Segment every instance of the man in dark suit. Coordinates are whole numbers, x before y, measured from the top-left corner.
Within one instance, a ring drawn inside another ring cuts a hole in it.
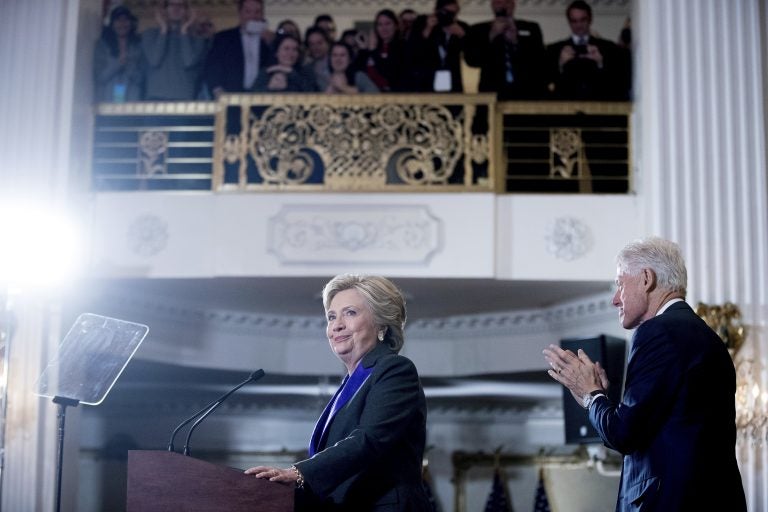
[[[461,68],[461,54],[464,49],[464,42],[469,26],[458,18],[460,8],[458,0],[437,0],[433,13],[417,17],[413,25],[413,29],[408,41],[408,54],[411,82],[408,89],[419,92],[452,92],[459,93],[463,91]]]
[[[614,304],[619,310],[623,328],[635,329],[627,369],[624,394],[620,403],[613,403],[606,394],[608,383],[605,371],[581,350],[576,354],[553,345],[543,351],[551,368],[549,375],[567,387],[573,395],[589,412],[589,418],[606,445],[624,455],[619,495],[616,510],[647,512],[721,510],[732,512],[746,511],[745,497],[735,454],[735,370],[724,343],[684,301],[687,283],[686,270],[679,246],[659,238],[649,238],[629,244],[619,253]]]
[[[211,94],[216,97],[225,92],[242,92],[252,89],[260,68],[266,66],[270,57],[269,43],[274,37],[274,33],[267,29],[262,0],[238,0],[238,9],[240,26],[219,32],[214,37],[206,63],[205,74],[205,81]]]
[[[548,87],[554,98],[568,100],[628,100],[629,73],[625,59],[617,45],[610,41],[596,37],[591,34],[592,13],[591,6],[583,0],[576,0],[569,5],[566,11],[566,16],[572,33],[570,38],[552,44],[547,47],[548,79]]]
[[[480,68],[480,78],[478,89],[482,92],[496,92],[500,100],[535,99],[542,98],[545,93],[545,52],[541,29],[537,23],[516,19],[514,15],[516,4],[516,0],[491,0],[491,8],[496,16],[494,20],[473,25],[470,29],[465,42],[465,60],[469,66]]]

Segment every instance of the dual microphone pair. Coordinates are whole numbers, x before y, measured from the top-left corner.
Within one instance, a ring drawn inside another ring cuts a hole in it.
[[[174,441],[175,437],[180,430],[196,418],[198,418],[188,431],[183,449],[183,455],[190,455],[190,449],[189,445],[191,436],[194,431],[200,424],[204,420],[232,394],[236,391],[250,382],[254,382],[262,378],[265,374],[264,370],[260,369],[250,374],[248,378],[226,393],[206,406],[196,413],[185,420],[176,427],[171,436],[168,446],[168,451],[174,452]]]

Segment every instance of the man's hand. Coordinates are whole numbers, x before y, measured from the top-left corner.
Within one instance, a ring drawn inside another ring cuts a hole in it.
[[[180,30],[181,34],[187,34],[191,28],[198,19],[196,10],[190,8],[189,13],[187,18],[181,26]]]
[[[155,9],[155,19],[159,27],[162,34],[166,34],[168,31],[168,25],[166,15],[164,11],[158,8],[159,9]]]
[[[583,396],[593,391],[601,389],[606,390],[609,384],[606,372],[599,363],[593,363],[583,350],[579,349],[577,355],[568,350],[564,350],[556,345],[551,345],[543,351],[545,359],[552,368],[547,372],[553,379],[559,382],[569,389],[576,400],[581,404]]]

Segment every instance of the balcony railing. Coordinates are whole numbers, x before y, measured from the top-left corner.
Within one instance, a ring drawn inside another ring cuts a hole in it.
[[[419,94],[334,96],[297,94],[293,95],[224,95],[218,102],[102,104],[97,107],[94,138],[93,185],[96,190],[330,191],[529,192],[604,192],[625,193],[630,190],[629,103],[496,102],[492,95]]]

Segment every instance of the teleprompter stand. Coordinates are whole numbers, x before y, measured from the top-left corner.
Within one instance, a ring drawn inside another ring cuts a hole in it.
[[[96,406],[103,401],[147,334],[149,329],[144,325],[92,314],[86,313],[79,316],[61,343],[54,359],[48,363],[37,382],[37,395],[50,398],[58,407],[57,481],[56,486],[56,511],[60,512],[66,411],[66,407],[75,407],[80,404]]]

